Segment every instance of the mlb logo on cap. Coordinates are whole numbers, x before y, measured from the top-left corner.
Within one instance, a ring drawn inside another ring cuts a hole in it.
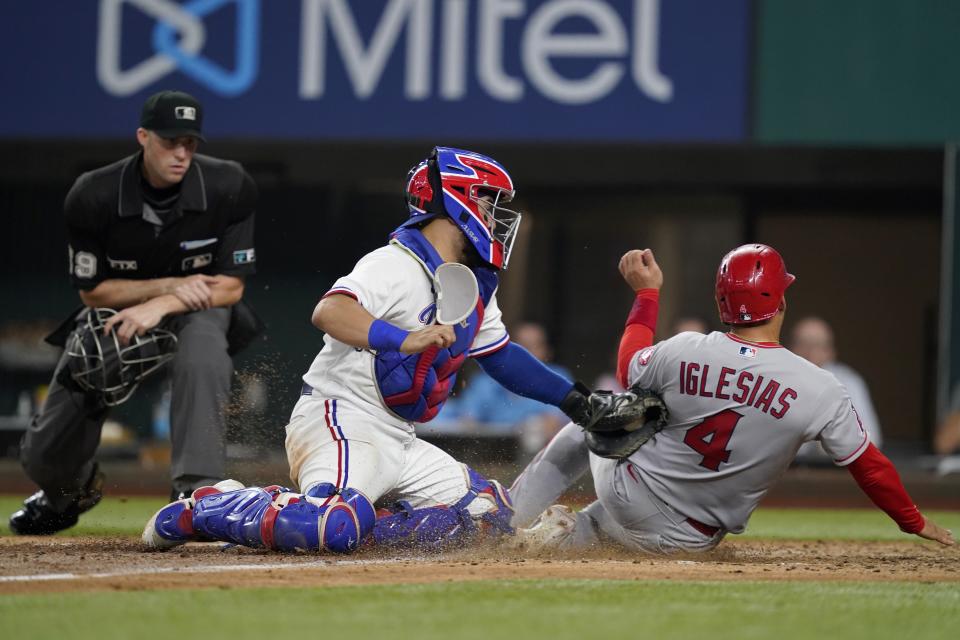
[[[145,129],[151,131],[164,138],[172,139],[184,136],[189,136],[204,141],[205,139],[201,132],[203,117],[203,109],[201,104],[191,95],[178,91],[162,91],[149,97],[144,103],[141,114],[140,126]]]
[[[196,108],[191,106],[179,106],[175,108],[175,115],[177,119],[182,120],[189,120],[196,121]]]
[[[751,359],[757,357],[757,349],[747,346],[741,346],[739,349],[739,356],[746,359]]]

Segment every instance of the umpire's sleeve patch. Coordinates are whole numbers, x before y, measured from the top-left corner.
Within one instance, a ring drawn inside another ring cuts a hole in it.
[[[256,262],[255,249],[251,248],[249,249],[233,251],[233,263],[236,265],[248,264]]]
[[[97,256],[89,252],[83,251],[79,251],[73,254],[72,262],[74,275],[78,278],[83,279],[89,279],[93,278],[97,275],[98,267],[98,261]],[[70,251],[73,252],[71,246]]]

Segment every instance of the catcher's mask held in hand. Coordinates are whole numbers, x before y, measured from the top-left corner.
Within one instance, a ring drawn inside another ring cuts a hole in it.
[[[458,263],[448,262],[440,265],[436,270],[434,277],[434,282],[437,300],[437,321],[444,325],[453,325],[458,324],[468,318],[476,307],[479,296],[479,290],[476,278],[472,271],[464,265]]]
[[[169,331],[155,328],[149,331],[143,336],[134,335],[130,344],[126,346],[121,345],[114,330],[104,336],[103,329],[105,322],[117,312],[106,308],[98,308],[87,311],[67,340],[65,348],[68,359],[66,366],[70,378],[81,390],[98,396],[105,406],[115,406],[123,403],[129,398],[143,379],[160,369],[173,358],[177,343],[177,337]]]

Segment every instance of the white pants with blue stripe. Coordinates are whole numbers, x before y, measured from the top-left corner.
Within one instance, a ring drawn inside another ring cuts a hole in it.
[[[384,424],[382,420],[341,399],[321,397],[316,391],[311,395],[303,395],[296,405],[286,428],[286,446],[291,478],[303,492],[320,483],[329,483],[340,489],[350,488],[360,491],[374,503],[386,496],[390,501],[405,500],[414,508],[456,504],[470,488],[466,467],[441,449],[417,438],[412,425]],[[472,515],[479,515],[491,509],[491,503],[486,500],[474,500],[467,508]]]

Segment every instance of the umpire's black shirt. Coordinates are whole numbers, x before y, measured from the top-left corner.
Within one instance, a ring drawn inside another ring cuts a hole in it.
[[[106,279],[147,279],[185,276],[198,273],[244,276],[255,272],[255,253],[253,240],[256,186],[239,163],[196,154],[179,187],[160,191],[152,189],[142,178],[142,152],[115,163],[81,175],[68,193],[65,204],[70,267],[73,284],[79,289],[90,290]]]

